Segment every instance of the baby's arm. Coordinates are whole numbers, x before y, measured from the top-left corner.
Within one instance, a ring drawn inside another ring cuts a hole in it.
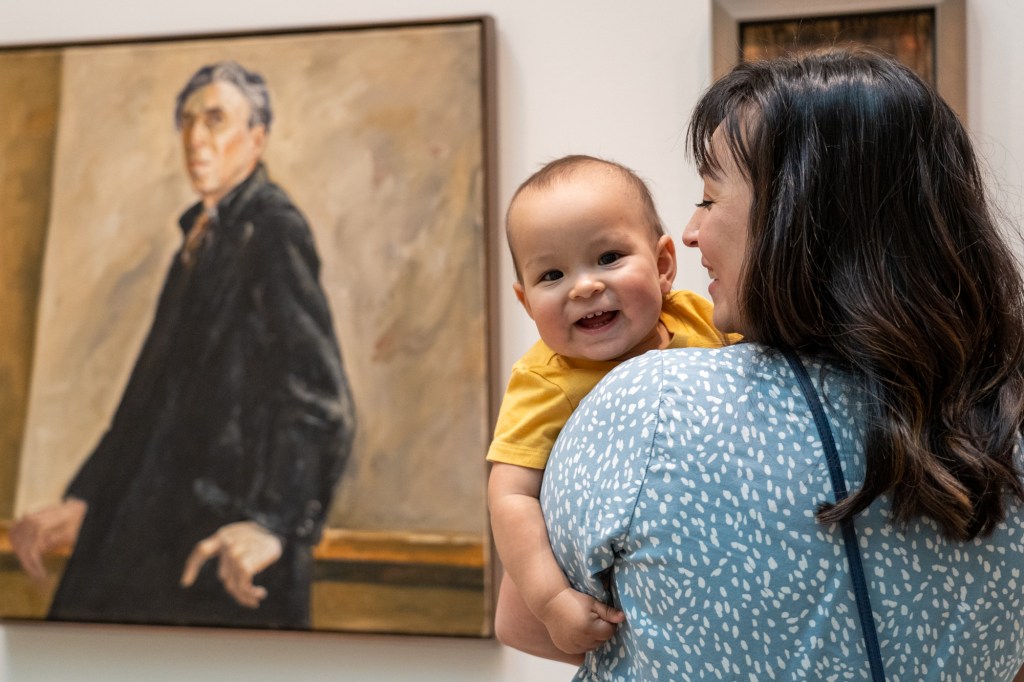
[[[556,646],[567,653],[578,654],[595,648],[612,637],[618,624],[625,620],[622,612],[572,589],[557,563],[550,546],[538,498],[543,474],[541,470],[494,462],[489,479],[488,494],[495,543],[506,570],[519,590],[528,609],[542,621]],[[504,600],[499,599],[499,611]],[[499,612],[499,624],[504,617]]]
[[[564,652],[555,645],[545,625],[529,610],[513,580],[507,572],[503,575],[499,591],[495,617],[495,635],[500,642],[535,656],[563,662],[578,666],[583,665],[584,653],[572,654]]]

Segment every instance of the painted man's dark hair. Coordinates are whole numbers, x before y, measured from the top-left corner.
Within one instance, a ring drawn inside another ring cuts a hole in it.
[[[226,82],[236,86],[250,104],[250,118],[248,122],[249,127],[263,126],[269,134],[273,117],[268,89],[264,78],[258,73],[248,70],[235,61],[223,61],[204,66],[195,72],[176,97],[175,124],[177,129],[181,130],[184,106],[189,97],[196,91],[214,82]]]
[[[989,533],[1006,515],[1005,504],[1024,497],[1015,461],[1024,415],[1024,289],[1018,267],[987,203],[978,165],[964,126],[932,87],[896,60],[871,51],[834,49],[802,56],[741,64],[711,87],[698,103],[689,130],[690,146],[701,173],[713,176],[722,170],[722,153],[730,153],[750,182],[753,196],[739,304],[747,339],[778,347],[787,347],[837,363],[863,382],[868,398],[865,439],[867,468],[863,484],[844,503],[819,509],[818,519],[827,523],[852,517],[881,495],[890,495],[898,524],[923,515],[932,518],[948,538],[965,540]],[[712,137],[719,128],[727,151],[712,146]]]

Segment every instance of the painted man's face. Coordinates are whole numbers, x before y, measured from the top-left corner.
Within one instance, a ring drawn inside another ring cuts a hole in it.
[[[213,206],[252,172],[261,157],[265,143],[266,132],[263,126],[249,126],[251,106],[239,89],[231,83],[216,81],[192,93],[184,104],[181,119],[181,132],[187,172],[195,189],[206,206]]]

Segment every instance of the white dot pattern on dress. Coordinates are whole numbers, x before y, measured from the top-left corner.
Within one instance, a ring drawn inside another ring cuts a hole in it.
[[[587,397],[564,428],[548,463],[541,497],[554,553],[575,587],[621,606],[628,618],[611,641],[589,656],[575,679],[611,681],[744,680],[864,680],[870,676],[840,530],[814,521],[819,503],[834,499],[818,433],[792,372],[779,354],[750,343],[714,350],[690,349],[649,353],[617,368]],[[1024,514],[1018,506],[991,536],[964,544],[944,540],[930,520],[922,519],[901,530],[890,525],[890,501],[883,496],[855,519],[887,680],[1009,680],[1024,661],[1024,547],[1021,542]],[[808,370],[824,402],[850,488],[864,477],[858,394],[839,373],[808,362]]]

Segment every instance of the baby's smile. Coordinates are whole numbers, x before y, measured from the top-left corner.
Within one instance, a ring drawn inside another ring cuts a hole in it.
[[[597,330],[612,323],[618,314],[618,311],[599,311],[585,316],[575,323],[576,326],[587,330]]]

